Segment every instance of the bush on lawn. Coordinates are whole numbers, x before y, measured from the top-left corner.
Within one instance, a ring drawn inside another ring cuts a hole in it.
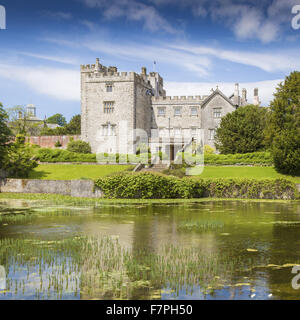
[[[142,173],[120,173],[110,176],[101,178],[96,181],[95,186],[101,189],[107,198],[150,199],[180,199],[208,197],[225,198],[241,198],[264,199],[295,199],[298,195],[295,184],[289,180],[281,179],[272,180],[270,179],[261,180],[249,179],[202,179],[194,177],[184,178],[181,179],[173,176],[166,176],[162,174],[156,174],[144,172]]]
[[[91,154],[91,147],[89,143],[79,140],[75,141],[73,140],[68,143],[67,150],[70,152],[85,154]]]
[[[59,162],[96,162],[96,155],[94,154],[83,154],[70,152],[66,150],[58,149],[39,148],[41,149],[38,149],[35,155],[36,160],[38,160],[41,162],[54,162],[52,163]]]

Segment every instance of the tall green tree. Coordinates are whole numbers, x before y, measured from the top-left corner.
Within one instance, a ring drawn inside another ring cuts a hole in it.
[[[274,99],[270,105],[270,117],[265,131],[266,143],[271,147],[275,168],[280,172],[289,174],[300,175],[300,72],[295,71],[285,78],[284,82],[280,83],[274,95]]]
[[[68,135],[69,134],[76,135],[80,135],[81,133],[81,115],[76,115],[74,116],[73,116],[69,123],[68,123],[66,127]]]
[[[267,109],[265,108],[253,105],[247,105],[249,106],[240,107],[233,112],[228,114],[221,119],[220,125],[216,132],[215,143],[217,149],[223,154],[248,153],[258,151],[264,149],[264,137],[263,132],[268,114]]]
[[[3,164],[5,156],[7,152],[7,145],[8,143],[11,139],[12,133],[8,126],[7,127],[8,116],[3,107],[2,103],[0,103],[0,170],[3,166]]]
[[[67,123],[66,119],[62,114],[58,113],[48,118],[46,122],[52,124],[57,124],[62,127],[66,125]]]

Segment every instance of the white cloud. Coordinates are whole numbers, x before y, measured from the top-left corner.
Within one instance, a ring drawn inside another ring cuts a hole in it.
[[[27,67],[15,65],[4,64],[0,64],[0,78],[2,78],[22,83],[35,92],[41,94],[46,95],[59,100],[72,101],[78,101],[80,98],[80,76],[79,71],[75,71],[66,69],[39,67]]]
[[[233,62],[256,67],[265,71],[270,72],[277,72],[279,71],[286,72],[300,68],[300,61],[298,57],[299,55],[297,52],[281,50],[276,52],[277,53],[267,51],[263,52],[239,51],[229,50],[225,50],[221,48],[216,48],[200,46],[192,46],[187,43],[183,45],[171,44],[170,45],[172,48],[192,53],[196,55],[200,55],[213,56],[217,58]]]
[[[209,82],[166,82],[165,85],[167,91],[167,95],[173,96],[188,95],[192,96],[199,95],[208,95],[211,93],[211,89],[215,89],[217,85],[221,91],[227,96],[230,96],[234,91],[234,87],[235,83]],[[245,87],[247,90],[247,98],[249,103],[253,103],[254,88],[259,88],[259,96],[263,106],[268,106],[272,99],[278,85],[283,80],[279,79],[277,80],[264,81],[256,82],[240,83],[240,90]]]

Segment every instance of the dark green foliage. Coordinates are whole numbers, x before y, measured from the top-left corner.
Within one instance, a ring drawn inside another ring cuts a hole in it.
[[[277,171],[287,174],[295,175],[300,176],[300,140],[299,129],[292,129],[290,130],[284,130],[279,133],[281,134],[276,134],[273,141],[273,145],[272,152],[274,160],[274,165]]]
[[[64,116],[63,115],[58,113],[59,114],[56,114],[48,118],[46,122],[52,124],[57,124],[62,127],[66,125],[67,123],[67,122]]]
[[[264,149],[264,138],[263,131],[265,127],[267,116],[267,109],[265,108],[252,105],[247,105],[249,106],[240,107],[235,111],[224,116],[221,120],[220,126],[217,130],[216,135],[216,140],[215,144],[218,150],[223,154],[248,153],[259,151]]]
[[[62,147],[62,145],[60,141],[57,141],[55,144],[56,149],[57,148]]]
[[[67,133],[67,134],[72,135],[80,135],[81,133],[81,115],[75,115],[70,121],[66,127]]]
[[[286,78],[284,83],[281,83],[277,89],[274,100],[271,102],[270,113],[270,119],[268,122],[265,132],[267,142],[271,147],[273,157],[276,170],[280,172],[289,174],[300,175],[300,112],[300,72],[293,72]]]
[[[80,115],[76,115],[71,119],[69,123],[62,127],[59,127],[54,129],[48,128],[46,127],[41,130],[40,135],[45,136],[50,136],[69,135],[80,135],[81,133],[81,117]]]
[[[271,165],[273,164],[273,160],[270,152],[256,152],[252,153],[248,153],[242,154],[238,153],[234,154],[225,154],[227,155],[219,154],[205,154],[204,159],[204,163],[206,164],[217,165],[249,165],[249,164],[256,165]]]
[[[298,196],[295,184],[289,180],[281,179],[274,180],[236,179],[202,179],[194,177],[186,178],[181,179],[173,176],[166,176],[161,174],[145,173],[123,173],[97,179],[95,186],[100,188],[104,193],[105,197],[109,198],[148,199],[180,199],[208,197],[227,198],[242,198],[265,199],[294,199]]]
[[[31,170],[37,167],[37,162],[33,160],[30,148],[25,145],[25,136],[21,134],[17,135],[15,143],[11,144],[7,150],[7,153],[5,157],[4,164],[4,168],[10,178],[27,178]]]
[[[96,186],[100,188],[108,198],[153,199],[182,198],[197,198],[202,197],[204,191],[201,185],[201,181],[187,178],[180,179],[175,177],[171,177],[159,174],[146,173],[139,173],[135,174],[131,173],[126,173],[118,174],[102,178],[96,181]]]
[[[54,162],[52,163],[59,162],[96,162],[96,155],[94,154],[82,154],[70,152],[66,150],[58,149],[39,148],[36,153],[35,158],[41,162]]]
[[[8,119],[8,116],[4,109],[2,104],[0,102],[0,170],[3,165],[4,158],[7,151],[7,143],[10,141],[12,133],[11,132],[6,123]]]
[[[91,153],[91,147],[89,143],[79,140],[75,141],[70,141],[67,147],[67,149],[68,151],[76,153],[89,154]]]

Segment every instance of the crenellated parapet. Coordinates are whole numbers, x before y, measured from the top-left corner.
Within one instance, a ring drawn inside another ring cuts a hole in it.
[[[152,97],[152,103],[155,104],[177,104],[188,103],[186,104],[193,103],[201,103],[208,97],[206,96],[202,96],[198,95],[200,96],[169,96],[161,97],[163,96]]]

